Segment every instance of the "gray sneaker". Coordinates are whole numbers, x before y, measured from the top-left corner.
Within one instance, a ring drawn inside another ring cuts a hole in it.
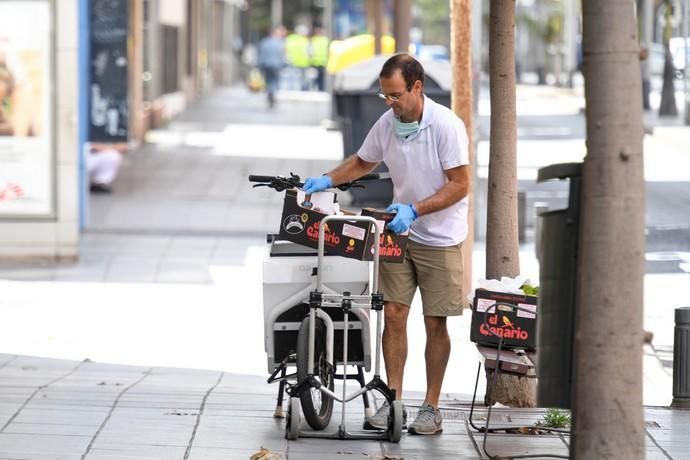
[[[388,430],[388,419],[390,412],[390,405],[386,400],[373,416],[366,418],[362,429],[369,430]],[[407,411],[405,406],[403,404],[403,428],[407,427],[406,426],[407,418]]]
[[[420,409],[413,423],[408,427],[408,433],[422,435],[431,435],[442,432],[442,417],[440,411],[429,404],[425,404]]]

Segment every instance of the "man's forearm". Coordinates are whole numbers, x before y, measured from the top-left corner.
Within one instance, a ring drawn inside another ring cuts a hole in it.
[[[419,216],[439,211],[449,207],[468,196],[469,186],[469,171],[468,167],[460,167],[453,171],[448,173],[449,181],[433,195],[419,202],[413,203]]]
[[[372,171],[376,167],[377,163],[370,163],[363,160],[357,155],[352,155],[352,156],[328,173],[334,185],[338,185],[355,180],[364,175]]]
[[[453,182],[449,182],[436,193],[430,197],[414,204],[417,214],[420,216],[439,211],[449,207],[461,200],[467,196],[467,187]]]

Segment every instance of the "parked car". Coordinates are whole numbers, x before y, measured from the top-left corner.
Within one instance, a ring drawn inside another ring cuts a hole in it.
[[[450,61],[449,53],[447,47],[440,45],[420,45],[418,49],[416,54],[419,59],[424,60]]]

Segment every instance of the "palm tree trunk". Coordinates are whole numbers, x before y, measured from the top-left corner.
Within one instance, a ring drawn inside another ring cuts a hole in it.
[[[452,109],[464,122],[469,138],[469,147],[470,169],[475,164],[475,146],[473,90],[472,52],[472,0],[451,0],[450,8],[451,24],[451,61],[453,72]],[[472,186],[471,182],[468,194],[469,199],[468,220],[468,235],[462,245],[463,259],[463,284],[466,294],[472,287],[472,258],[474,238],[474,208]],[[474,174],[470,173],[470,177],[474,178]],[[481,9],[481,2],[477,5]]]
[[[643,459],[645,454],[645,433],[642,406],[642,378],[644,242],[644,204],[642,100],[638,96],[641,92],[636,19],[629,0],[583,0],[583,31],[587,140],[587,155],[584,161],[576,306],[575,361],[573,389],[574,432],[571,447],[572,458],[582,459],[597,458]]]
[[[675,76],[675,69],[668,43],[664,44],[665,54],[665,58],[663,76],[663,82],[659,112],[659,116],[669,116],[674,117],[678,115],[675,93],[675,86],[674,82]]]
[[[514,277],[520,274],[518,230],[517,191],[517,169],[516,146],[517,138],[515,62],[515,0],[492,0],[490,4],[490,99],[491,107],[490,130],[490,153],[487,204],[486,263],[486,278],[499,279],[503,276]],[[505,405],[523,407],[534,407],[536,399],[536,382],[532,379],[501,374],[499,380],[491,385],[492,380],[490,371],[487,375],[487,403],[497,401]]]
[[[514,24],[515,0],[492,0],[490,6],[490,42],[489,46],[490,62],[490,102],[491,106],[490,129],[490,154],[487,197],[486,274],[487,278],[514,277],[520,273],[519,260],[517,213],[516,102],[514,40]]]

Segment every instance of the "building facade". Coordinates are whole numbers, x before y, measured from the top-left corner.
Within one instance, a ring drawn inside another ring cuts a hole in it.
[[[213,88],[234,83],[240,74],[237,45],[241,12],[247,8],[246,0],[40,0],[28,2],[0,0],[0,260],[20,259],[77,260],[80,232],[88,226],[88,176],[85,165],[85,151],[89,143],[128,142],[131,146],[143,142],[147,131],[161,126],[198,97]]]
[[[79,198],[78,96],[79,78],[78,71],[78,35],[79,27],[78,0],[44,0],[31,2],[0,2],[0,67],[13,84],[0,85],[0,117],[7,118],[7,129],[0,138],[0,259],[32,258],[75,259],[78,253],[79,227]]]

